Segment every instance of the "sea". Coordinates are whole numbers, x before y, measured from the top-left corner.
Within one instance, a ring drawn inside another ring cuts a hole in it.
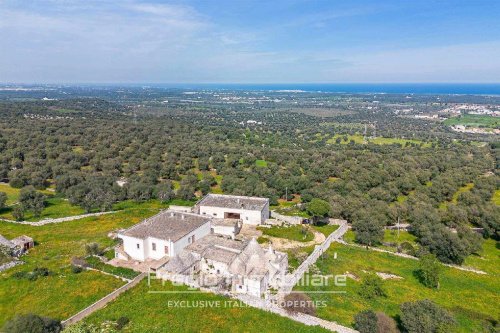
[[[354,93],[369,93],[392,94],[446,94],[469,95],[500,95],[500,83],[284,83],[262,84],[233,84],[211,83],[202,84],[184,83],[173,83],[169,84],[142,84],[144,86],[168,88],[191,89],[195,90],[206,89],[215,89],[255,91],[274,91],[307,92]]]

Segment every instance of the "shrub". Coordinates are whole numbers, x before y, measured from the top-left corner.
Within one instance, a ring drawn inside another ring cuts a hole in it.
[[[71,269],[72,273],[73,273],[77,274],[82,272],[83,270],[84,269],[80,266],[74,265],[72,265]]]
[[[22,271],[18,271],[11,275],[14,279],[21,280],[27,278],[28,274],[28,272]]]
[[[431,301],[429,300],[421,300],[414,302],[406,302],[401,305],[401,320],[403,328],[409,333],[421,333],[423,332],[430,333],[449,332],[455,324],[455,321],[451,314]]]
[[[371,310],[360,311],[357,315],[356,313],[354,320],[355,320],[355,328],[361,333],[377,333],[377,315]]]
[[[376,313],[377,319],[377,333],[398,333],[399,331],[397,327],[396,321],[384,313],[382,312],[378,312]]]
[[[421,283],[425,286],[429,288],[439,288],[439,277],[441,266],[435,255],[431,254],[427,254],[420,258],[419,266],[419,270],[417,271],[417,275]]]
[[[99,256],[103,254],[103,250],[99,247],[99,244],[95,243],[90,243],[85,245],[85,249],[87,254],[90,255],[97,255]]]
[[[7,196],[5,192],[0,192],[0,209],[6,208],[5,207],[7,199]]]
[[[406,241],[406,242],[401,243],[398,250],[403,253],[414,256],[416,255],[416,251],[414,247],[411,243]]]
[[[51,273],[47,268],[43,267],[36,267],[32,273],[38,276],[49,276],[50,272]]]
[[[6,323],[2,331],[6,333],[58,333],[62,331],[62,326],[60,321],[46,317],[42,317],[34,314],[28,314],[24,315],[18,315]]]
[[[29,272],[20,271],[13,274],[12,277],[19,280],[24,279],[26,279],[30,281],[34,281],[38,279],[38,277],[45,277],[53,274],[47,268],[43,267],[36,267],[33,271]]]
[[[12,212],[12,216],[13,216],[15,220],[20,221],[24,219],[24,212],[23,208],[19,205],[18,205],[16,206],[15,206]]]
[[[361,284],[359,293],[363,298],[368,299],[372,299],[378,297],[385,297],[386,293],[383,286],[383,280],[375,274],[368,274],[363,280],[362,284]]]
[[[130,321],[128,317],[123,316],[117,319],[119,320],[116,321],[117,327],[115,327],[119,330],[123,329]]]

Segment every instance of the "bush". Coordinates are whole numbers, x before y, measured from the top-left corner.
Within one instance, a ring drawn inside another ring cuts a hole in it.
[[[421,332],[431,333],[448,332],[453,328],[455,321],[451,314],[437,305],[433,302],[429,300],[422,300],[414,302],[406,302],[401,305],[401,320],[403,328],[409,333],[423,333]]]
[[[406,241],[406,242],[401,243],[398,249],[398,252],[401,252],[410,255],[414,256],[416,255],[416,251],[414,247],[411,243]]]
[[[53,274],[47,268],[43,267],[36,267],[33,271],[29,272],[20,271],[13,274],[12,277],[19,280],[24,279],[26,279],[30,281],[34,281],[38,279],[40,277],[45,277]]]
[[[101,256],[103,253],[103,249],[101,249],[97,243],[90,243],[85,245],[85,249],[87,254],[90,255],[96,255]]]
[[[20,221],[24,219],[24,212],[23,208],[19,205],[16,205],[13,210],[12,212],[12,216],[13,216],[15,220]]]
[[[28,272],[22,271],[18,271],[11,275],[14,279],[20,280],[24,279],[28,277]]]
[[[355,328],[361,333],[377,333],[377,315],[371,310],[364,310],[366,311],[362,311],[355,315],[354,322],[355,320]]]
[[[373,299],[377,297],[385,297],[386,293],[383,286],[383,280],[375,274],[368,274],[363,280],[362,284],[361,284],[359,293],[363,298],[368,299]]]
[[[377,333],[398,333],[399,331],[397,327],[396,321],[382,312],[378,312],[376,313],[377,319]]]
[[[431,254],[428,254],[421,257],[419,264],[419,269],[416,273],[421,283],[425,286],[429,288],[439,288],[439,277],[441,266],[435,255]]]
[[[119,330],[123,329],[130,321],[128,317],[123,316],[117,319],[119,320],[116,321],[117,327],[115,327]]]
[[[36,267],[32,273],[38,276],[49,276],[50,272],[47,268],[43,267]]]
[[[62,331],[62,326],[60,321],[46,317],[42,317],[34,314],[28,314],[24,315],[18,315],[6,323],[2,331],[6,333],[58,333]]]
[[[294,293],[286,295],[284,299],[284,308],[288,311],[294,313],[298,312],[307,314],[315,316],[316,312],[316,309],[313,302],[309,296],[303,293],[292,292]]]
[[[72,265],[71,269],[72,273],[77,274],[81,273],[83,270],[84,269],[80,266],[74,265]]]
[[[7,196],[5,192],[0,192],[0,209],[1,209],[5,208],[7,199]]]

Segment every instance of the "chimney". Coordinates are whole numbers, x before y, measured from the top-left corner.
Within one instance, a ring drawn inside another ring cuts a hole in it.
[[[181,216],[182,221],[183,220],[184,220],[185,217],[183,213]]]
[[[170,217],[172,217],[176,216],[175,215],[174,211],[173,213],[172,211],[170,215],[172,216]]]

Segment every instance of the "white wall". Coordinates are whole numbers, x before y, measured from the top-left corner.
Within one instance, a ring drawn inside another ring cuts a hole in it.
[[[147,255],[146,252],[147,252],[145,248],[145,241],[142,239],[140,239],[128,236],[120,235],[120,234],[117,236],[123,240],[123,246],[124,250],[132,259],[137,260],[144,261]],[[139,248],[137,248],[137,244],[139,244]]]
[[[173,250],[170,256],[174,256],[181,252],[186,246],[190,245],[189,238],[194,235],[195,237],[195,242],[201,238],[211,233],[211,229],[209,220],[207,222],[198,228],[186,235],[182,238],[177,241],[173,244]]]
[[[147,259],[151,259],[158,260],[168,255],[172,257],[176,255],[184,249],[187,245],[191,244],[188,239],[194,235],[195,237],[195,241],[211,233],[210,223],[208,220],[207,222],[174,243],[167,240],[163,240],[155,238],[149,237],[145,240],[119,234],[118,237],[123,239],[123,247],[125,252],[134,260],[144,261]],[[153,243],[156,243],[156,251],[153,250]],[[169,249],[168,254],[165,253],[165,246]],[[137,248],[137,244],[139,244],[139,248]]]
[[[148,256],[149,258],[157,260],[162,258],[168,255],[171,256],[170,253],[172,253],[173,245],[170,241],[153,238],[148,238],[145,243],[147,244]],[[166,253],[165,252],[165,245],[168,249],[168,254]],[[156,246],[156,250],[153,250],[153,242]]]
[[[235,213],[240,214],[240,219],[246,224],[258,225],[264,222],[268,217],[264,218],[265,214],[269,215],[269,208],[266,204],[267,207],[263,211],[255,210],[233,209],[217,207],[205,206],[201,206],[199,207],[201,215],[205,215],[220,218],[224,218],[225,213]]]
[[[235,226],[229,226],[213,225],[212,227],[214,235],[215,234],[222,235],[232,237],[230,238],[234,239],[237,233],[236,231],[237,227]]]

